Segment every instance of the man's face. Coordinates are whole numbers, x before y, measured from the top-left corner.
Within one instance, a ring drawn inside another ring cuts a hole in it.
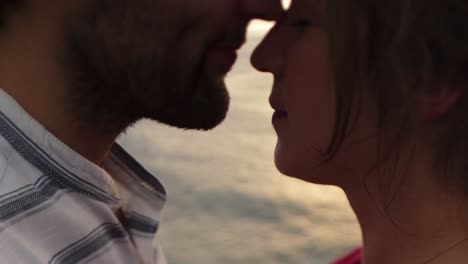
[[[250,0],[258,3],[253,4],[246,0],[84,0],[76,16],[71,17],[64,28],[66,40],[65,50],[61,59],[72,84],[70,92],[77,103],[72,110],[80,112],[89,118],[101,118],[104,122],[118,118],[130,122],[142,118],[149,118],[170,125],[188,129],[211,129],[220,123],[225,117],[229,103],[229,96],[224,83],[224,78],[236,59],[236,50],[244,43],[247,23],[257,15],[273,19],[281,13],[280,0]]]

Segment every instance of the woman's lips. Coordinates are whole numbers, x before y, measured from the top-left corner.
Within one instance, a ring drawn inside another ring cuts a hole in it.
[[[276,110],[273,114],[272,121],[275,123],[287,118],[288,117],[288,113],[284,111],[278,110]]]
[[[273,94],[272,94],[269,99],[270,106],[271,106],[274,111],[272,119],[274,125],[278,122],[287,118],[288,117],[288,113],[285,109],[284,105],[278,96],[273,96]],[[275,91],[275,88],[272,89]]]

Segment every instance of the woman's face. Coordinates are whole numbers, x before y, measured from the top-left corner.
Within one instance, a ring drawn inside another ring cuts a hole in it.
[[[335,123],[336,104],[329,50],[325,12],[326,4],[320,0],[293,0],[290,8],[259,46],[252,57],[252,63],[258,70],[272,73],[274,77],[274,84],[270,99],[271,106],[275,111],[273,118],[273,124],[278,136],[275,158],[276,164],[281,173],[314,182],[335,183],[336,179],[343,178],[343,174],[362,173],[360,164],[368,164],[372,162],[369,141],[360,140],[373,133],[369,127],[371,114],[363,114],[357,124],[353,133],[345,141],[343,146],[332,161],[323,164],[324,158],[322,154],[327,148],[331,140]]]

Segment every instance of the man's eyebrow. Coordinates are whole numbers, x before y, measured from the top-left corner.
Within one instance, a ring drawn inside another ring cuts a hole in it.
[[[243,8],[254,10],[256,10],[256,12],[249,12],[249,13],[254,15],[260,19],[267,20],[278,20],[281,16],[283,11],[284,11],[283,7],[282,2],[281,0],[250,0],[249,4],[244,3],[245,6]]]
[[[291,10],[294,12],[299,12],[304,15],[310,15],[320,20],[324,18],[323,7],[324,1],[320,0],[292,0],[289,8],[288,11]]]

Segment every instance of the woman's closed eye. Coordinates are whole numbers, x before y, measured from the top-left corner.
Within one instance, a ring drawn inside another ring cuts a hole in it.
[[[312,25],[312,23],[309,19],[303,18],[299,18],[297,19],[291,19],[291,21],[286,23],[285,24],[290,27],[297,28],[304,28],[308,27]]]

